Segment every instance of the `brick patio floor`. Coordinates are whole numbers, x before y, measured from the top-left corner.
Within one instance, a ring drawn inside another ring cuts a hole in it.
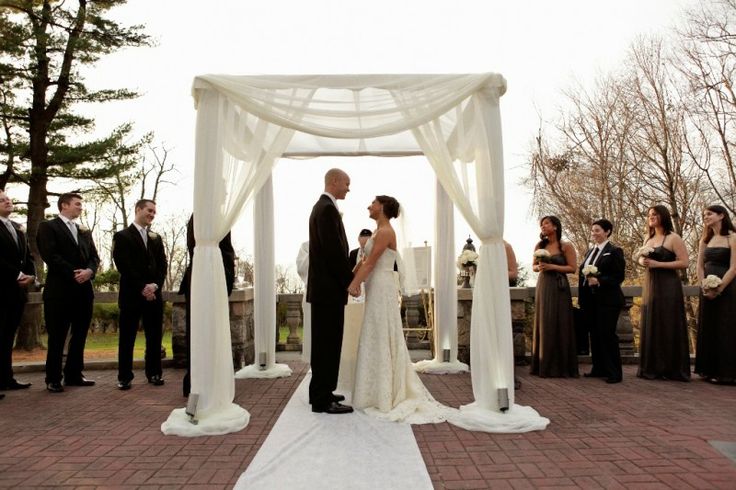
[[[610,386],[597,379],[541,379],[527,376],[528,368],[516,368],[524,384],[517,394],[517,403],[531,405],[552,421],[546,431],[512,435],[500,435],[465,431],[446,424],[415,426],[414,431],[435,488],[649,488],[736,489],[736,463],[716,450],[708,441],[736,442],[736,386],[714,386],[698,380],[688,383],[640,380],[634,377],[635,366],[626,366],[624,383]],[[48,394],[43,388],[43,373],[22,373],[17,378],[34,383],[30,390],[8,392],[0,404],[0,487],[25,488],[230,488],[247,467],[305,373],[306,365],[289,361],[295,375],[277,380],[236,380],[236,402],[251,412],[251,424],[238,434],[190,439],[162,435],[159,427],[172,409],[184,405],[180,382],[183,370],[166,369],[167,384],[159,388],[146,384],[142,371],[137,371],[132,390],[124,393],[115,388],[115,370],[86,371],[98,384],[91,388],[69,388],[62,394]],[[421,376],[431,391],[442,402],[455,406],[473,401],[469,374],[446,376]]]

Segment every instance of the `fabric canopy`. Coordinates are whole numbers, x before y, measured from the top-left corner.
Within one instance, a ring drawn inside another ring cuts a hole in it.
[[[510,409],[505,415],[505,424],[515,416],[513,401],[513,357],[510,308],[503,241],[504,189],[501,126],[499,100],[507,86],[502,75],[490,74],[445,75],[201,76],[194,80],[193,93],[197,110],[197,144],[195,162],[194,206],[196,243],[192,283],[192,393],[199,393],[199,428],[213,420],[218,427],[222,425],[218,414],[232,411],[234,386],[230,351],[225,282],[217,283],[223,265],[217,255],[217,244],[232,226],[241,209],[260,192],[261,186],[269,180],[274,163],[283,156],[304,157],[324,155],[384,155],[425,154],[442,187],[481,241],[474,293],[471,332],[471,360],[474,397],[472,426],[483,430],[483,411],[499,412],[498,389],[508,390]],[[274,284],[256,284],[255,289],[256,312],[275,307]],[[254,266],[274,267],[272,250],[261,264],[256,254]],[[256,337],[260,330],[273,333],[275,324],[260,325],[256,316]],[[273,219],[273,210],[260,209],[266,219]],[[437,289],[455,287],[454,283],[437,285]],[[190,432],[169,427],[169,433]],[[534,424],[546,421],[538,417]]]

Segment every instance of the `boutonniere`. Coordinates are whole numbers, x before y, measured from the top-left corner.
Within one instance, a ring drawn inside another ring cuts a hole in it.
[[[155,239],[159,238],[159,235],[157,233],[150,231],[148,231],[148,237],[151,239]]]
[[[77,225],[78,229],[79,232],[84,233],[89,233],[90,231],[90,229],[83,225]]]

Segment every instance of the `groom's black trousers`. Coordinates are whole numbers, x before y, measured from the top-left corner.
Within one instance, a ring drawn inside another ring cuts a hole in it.
[[[311,361],[312,377],[309,388],[310,405],[319,406],[326,406],[332,402],[332,395],[337,386],[338,375],[344,326],[344,315],[345,305],[341,303],[323,303],[312,302],[311,307]]]

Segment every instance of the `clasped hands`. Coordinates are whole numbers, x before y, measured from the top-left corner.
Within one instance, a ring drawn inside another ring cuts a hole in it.
[[[360,296],[361,292],[361,288],[359,284],[355,285],[351,283],[348,287],[348,291],[351,296],[356,297]]]
[[[156,291],[158,290],[158,286],[154,283],[150,283],[145,286],[141,293],[147,301],[152,301],[156,299]]]
[[[93,274],[92,270],[88,269],[77,269],[73,271],[74,275],[74,279],[78,284],[82,284],[90,280]]]
[[[22,287],[26,287],[30,285],[34,282],[35,278],[35,276],[31,275],[27,275],[21,272],[17,280],[19,286]]]

